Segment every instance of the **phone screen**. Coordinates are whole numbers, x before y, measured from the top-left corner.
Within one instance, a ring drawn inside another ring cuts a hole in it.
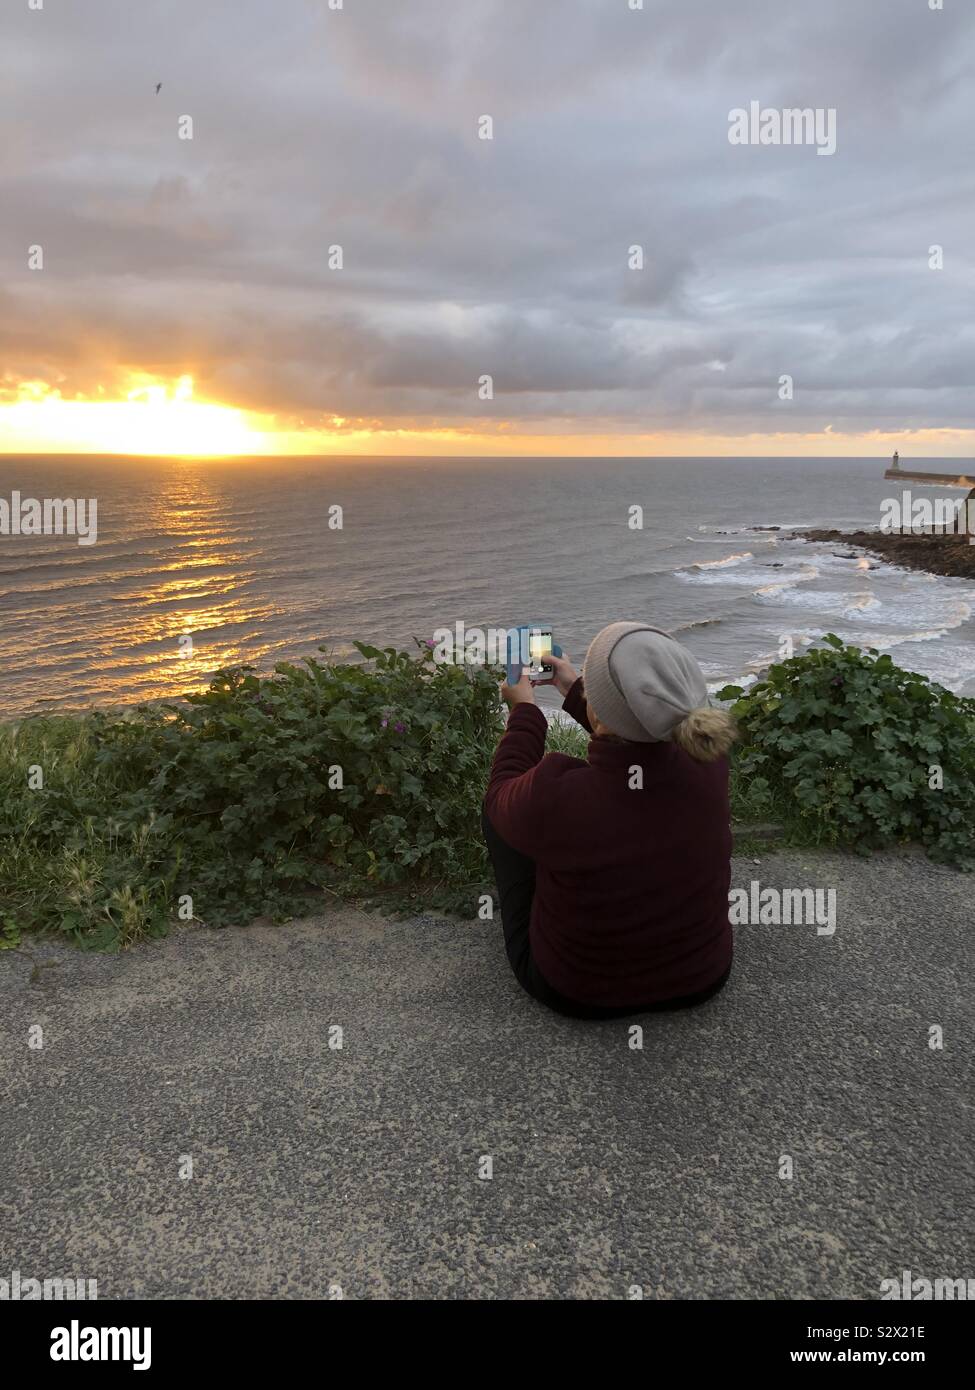
[[[552,653],[552,632],[535,630],[529,633],[529,674],[536,675],[543,674],[542,665]]]

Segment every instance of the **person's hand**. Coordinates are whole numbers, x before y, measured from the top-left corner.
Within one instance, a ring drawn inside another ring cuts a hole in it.
[[[535,704],[533,686],[527,672],[523,671],[521,677],[514,685],[509,685],[506,681],[501,684],[501,696],[512,710],[519,704],[528,703]]]
[[[564,655],[560,657],[547,652],[544,659],[545,664],[552,666],[552,677],[543,681],[536,681],[535,684],[540,686],[553,685],[564,698],[578,678],[578,674]]]

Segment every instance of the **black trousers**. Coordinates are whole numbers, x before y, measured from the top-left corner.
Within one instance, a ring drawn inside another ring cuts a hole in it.
[[[561,1014],[573,1017],[594,1019],[623,1017],[650,1012],[672,1011],[702,1004],[715,995],[729,978],[731,967],[712,985],[700,992],[646,1005],[609,1006],[587,1005],[567,998],[551,987],[538,970],[530,952],[529,927],[535,884],[535,861],[511,848],[498,834],[482,807],[481,822],[497,885],[506,954],[515,977],[524,990],[535,999]]]

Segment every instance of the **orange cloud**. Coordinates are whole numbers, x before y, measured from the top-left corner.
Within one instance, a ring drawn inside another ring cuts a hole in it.
[[[593,421],[593,429],[582,431],[562,420],[539,420],[530,427],[510,419],[441,425],[413,419],[386,420],[329,415],[312,421],[195,399],[193,378],[185,374],[169,384],[143,374],[132,374],[120,396],[66,399],[59,390],[42,381],[26,381],[0,389],[0,454],[69,453],[139,456],[319,456],[328,454],[474,456],[684,456],[851,457],[889,454],[897,447],[905,457],[970,457],[975,451],[975,430],[944,428],[893,431],[841,432],[830,426],[821,432],[709,433],[697,430],[628,431],[611,422]]]

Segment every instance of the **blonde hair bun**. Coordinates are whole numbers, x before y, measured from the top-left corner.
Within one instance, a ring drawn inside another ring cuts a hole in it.
[[[734,718],[726,711],[720,708],[702,707],[691,711],[672,731],[672,739],[681,749],[700,762],[712,762],[727,754],[739,734]]]

